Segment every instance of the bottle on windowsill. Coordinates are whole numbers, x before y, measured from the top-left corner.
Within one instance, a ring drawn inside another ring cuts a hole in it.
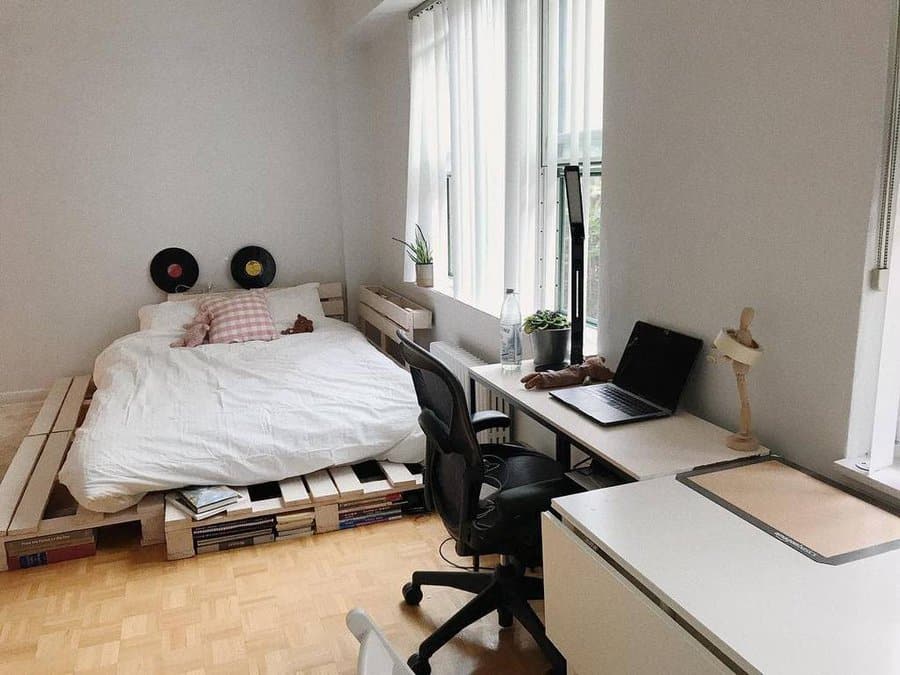
[[[522,359],[522,339],[521,335],[522,317],[517,294],[514,289],[506,289],[505,295],[500,315],[501,339],[501,362],[503,370],[515,370],[520,367]]]

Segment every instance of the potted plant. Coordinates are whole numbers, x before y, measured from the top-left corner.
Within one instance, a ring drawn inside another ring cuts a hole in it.
[[[571,324],[568,318],[559,311],[549,310],[539,310],[524,320],[523,327],[524,332],[531,336],[535,370],[544,370],[554,368],[563,368],[566,364],[570,340]]]
[[[414,243],[410,243],[395,237],[391,238],[405,246],[407,254],[416,266],[416,282],[419,287],[430,288],[433,286],[433,257],[432,250],[420,227],[417,223]]]

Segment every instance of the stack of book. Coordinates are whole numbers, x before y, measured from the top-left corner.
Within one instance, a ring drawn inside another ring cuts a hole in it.
[[[180,510],[189,515],[195,520],[201,520],[226,511],[228,507],[240,500],[240,493],[226,486],[200,486],[184,488],[170,492],[167,496],[167,501]]]
[[[279,515],[276,518],[276,532],[278,539],[286,539],[299,538],[314,534],[314,520],[315,516],[313,511],[302,512]]]
[[[89,529],[6,542],[7,565],[10,570],[39,566],[62,561],[91,556],[96,553],[96,533],[94,529]]]
[[[228,522],[196,527],[193,531],[194,543],[198,554],[232,549],[274,541],[274,516],[263,516]]]
[[[400,519],[402,515],[402,507],[405,502],[401,493],[394,493],[380,497],[339,504],[339,529],[346,529],[381,522]]]

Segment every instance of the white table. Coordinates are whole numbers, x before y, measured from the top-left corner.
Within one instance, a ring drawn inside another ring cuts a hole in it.
[[[689,673],[741,671],[772,674],[900,673],[900,549],[836,566],[817,563],[670,477],[554,499],[553,507],[562,520],[549,513],[543,514],[544,546],[545,612],[548,634],[568,660],[570,672]]]
[[[477,382],[490,389],[555,433],[557,459],[570,467],[570,446],[574,444],[585,452],[606,462],[633,479],[642,480],[675,474],[702,466],[741,459],[754,455],[769,454],[764,446],[752,453],[739,452],[729,449],[725,444],[726,430],[685,412],[679,412],[671,417],[609,427],[604,427],[551,397],[547,390],[526,390],[519,380],[525,374],[533,371],[532,361],[525,361],[519,371],[504,371],[499,363],[470,368],[470,401],[475,402],[474,387]]]

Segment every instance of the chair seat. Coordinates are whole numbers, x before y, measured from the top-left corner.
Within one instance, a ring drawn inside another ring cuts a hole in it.
[[[540,540],[539,513],[517,514],[504,514],[497,508],[496,499],[505,491],[542,482],[563,479],[565,474],[564,468],[552,458],[539,452],[514,444],[482,444],[485,485],[493,489],[493,493],[481,500],[467,547],[481,554],[514,552],[515,556],[527,564],[537,564],[540,559]]]
[[[485,469],[485,483],[494,487],[498,490],[506,490],[548,480],[563,478],[565,469],[551,457],[518,444],[482,444],[481,448]]]

